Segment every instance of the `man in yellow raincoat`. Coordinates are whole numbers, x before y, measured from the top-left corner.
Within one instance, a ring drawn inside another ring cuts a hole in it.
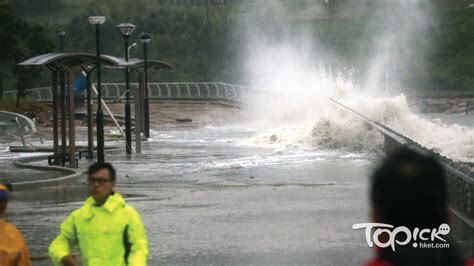
[[[145,265],[148,252],[147,241],[144,226],[138,213],[134,208],[126,204],[122,196],[118,193],[113,191],[115,184],[115,170],[111,164],[98,162],[90,166],[89,170],[88,185],[89,196],[85,202],[84,206],[71,213],[61,225],[59,234],[50,245],[49,253],[54,265],[79,265],[73,253],[73,247],[78,244],[81,257],[82,265],[95,266]]]
[[[30,266],[31,262],[28,250],[25,244],[21,234],[14,226],[6,222],[2,219],[0,219],[0,266]],[[6,185],[0,184],[0,216],[4,213],[7,207],[10,196],[10,189]]]

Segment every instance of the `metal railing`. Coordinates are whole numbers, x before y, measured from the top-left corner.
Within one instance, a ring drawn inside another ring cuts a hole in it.
[[[258,91],[244,86],[219,82],[170,82],[168,83],[148,83],[148,90],[149,100],[195,100],[212,101],[217,100],[235,102],[237,103],[242,101],[251,94],[259,93]],[[102,83],[102,96],[104,100],[114,100],[122,98],[125,92],[125,83]],[[26,98],[33,100],[48,102],[52,101],[52,93],[50,87],[41,87],[27,90],[27,94]],[[3,93],[5,98],[16,98],[16,91],[7,91]],[[133,91],[138,89],[138,83],[131,83],[129,88]]]
[[[27,144],[31,146],[35,146],[26,140],[27,136],[39,137],[40,142],[43,143],[43,140],[39,134],[37,124],[35,118],[32,119],[22,114],[5,111],[0,111],[0,124],[2,125],[0,128],[0,133],[5,133],[21,141],[24,147]]]
[[[433,154],[442,165],[446,171],[448,183],[448,195],[451,206],[469,219],[474,219],[474,177],[471,172],[464,170],[461,165],[442,155],[434,151],[427,149],[412,139],[386,126],[376,122],[368,118],[335,100],[331,99],[334,102],[362,118],[364,122],[380,132],[384,137],[383,151],[387,154],[399,148],[404,146],[422,153],[426,153]]]
[[[35,88],[26,90],[26,94],[27,93],[25,97],[28,99],[40,101],[52,101],[52,92],[51,87],[41,87],[39,88]],[[4,91],[2,96],[6,99],[16,99],[17,95],[17,91]]]
[[[197,100],[201,99],[210,100],[220,100],[239,101],[247,95],[252,89],[242,86],[218,82],[172,82],[168,83],[148,83],[148,94],[150,100],[183,99]],[[125,85],[122,83],[104,83],[102,86],[102,90],[104,99],[111,100],[122,97],[125,92]],[[131,83],[131,90],[135,90],[139,88],[137,83]]]

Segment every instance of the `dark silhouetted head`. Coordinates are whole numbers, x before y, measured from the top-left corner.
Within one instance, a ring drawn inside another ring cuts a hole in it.
[[[433,156],[421,154],[407,148],[402,148],[387,157],[375,171],[372,177],[371,196],[371,200],[376,213],[376,220],[396,226],[405,226],[409,228],[436,228],[441,224],[447,222],[447,183],[444,168]]]
[[[404,226],[410,228],[414,233],[414,228],[433,230],[439,228],[440,224],[448,223],[447,192],[447,182],[444,168],[433,156],[426,154],[421,154],[407,148],[402,148],[387,157],[375,171],[372,177],[371,198],[373,209],[374,221],[398,226]],[[442,248],[418,248],[412,244],[397,246],[396,252],[389,248],[383,248],[378,254],[378,258],[388,262],[388,265],[419,266],[446,266],[465,265],[449,236],[444,236],[450,247]],[[436,244],[446,244],[443,240],[435,239],[429,243]]]

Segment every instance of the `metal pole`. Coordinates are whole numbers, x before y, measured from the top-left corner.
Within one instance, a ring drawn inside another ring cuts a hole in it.
[[[52,73],[52,97],[53,103],[52,101],[53,109],[53,153],[54,155],[53,164],[57,164],[57,159],[59,151],[58,134],[59,134],[58,129],[58,100],[57,75],[57,70],[53,70]]]
[[[67,144],[66,135],[66,106],[65,101],[66,103],[65,94],[65,76],[64,78],[65,72],[60,70],[59,74],[60,82],[60,98],[61,120],[61,152],[62,156],[66,155]],[[64,36],[60,35],[60,52],[64,52]]]
[[[64,36],[62,35],[60,35],[60,51],[63,52],[64,50]]]
[[[148,87],[148,79],[147,74],[148,70],[147,61],[147,43],[144,43],[144,134],[146,138],[150,138],[150,127],[149,122],[150,124],[149,112],[149,108]]]
[[[65,75],[64,71],[60,71],[60,94],[61,124],[61,152],[62,156],[66,155],[67,144],[66,133],[66,107],[65,86],[65,79],[64,75]]]
[[[89,160],[93,159],[94,142],[93,125],[93,119],[92,102],[92,98],[91,79],[91,75],[92,71],[88,71],[86,78],[87,86],[87,118],[88,138],[88,158]]]
[[[96,62],[97,68],[97,79],[98,103],[98,107],[96,116],[97,130],[97,162],[104,162],[105,158],[104,157],[104,118],[102,109],[101,78],[101,71],[100,48],[100,39],[99,26],[97,23],[96,28],[96,44],[97,64]]]
[[[131,154],[131,138],[132,140],[131,133],[131,117],[130,96],[130,91],[129,70],[128,65],[125,69],[126,96],[125,113],[126,143],[126,154]],[[127,62],[129,61],[128,46],[128,37],[129,36],[125,37],[125,58]]]
[[[144,87],[144,77],[143,73],[139,73],[138,77],[139,79],[138,90],[136,90],[134,94],[135,102],[135,137],[136,143],[135,150],[137,154],[141,154],[141,143],[142,121],[142,103],[141,105],[142,97],[142,91]]]
[[[75,160],[75,111],[74,92],[72,84],[72,73],[68,73],[67,81],[68,87],[69,110],[69,163],[70,167],[76,167]]]

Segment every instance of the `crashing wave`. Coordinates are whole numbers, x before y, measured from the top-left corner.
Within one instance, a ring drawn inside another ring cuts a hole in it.
[[[272,112],[271,120],[263,121],[260,132],[251,142],[255,145],[283,149],[298,146],[317,149],[342,149],[352,151],[371,151],[380,147],[383,143],[383,136],[369,127],[357,116],[326,100],[326,102],[317,100],[319,106],[324,106],[324,110],[300,115],[305,112],[305,104],[293,105],[294,110],[285,102],[284,113],[280,113],[276,103],[271,104]],[[383,124],[402,134],[411,138],[427,148],[435,150],[443,155],[456,161],[474,163],[474,129],[458,125],[447,125],[438,120],[431,120],[424,118],[410,110],[406,98],[403,94],[395,97],[384,97],[376,98],[353,93],[349,93],[341,97],[344,103],[373,120]],[[297,117],[304,117],[299,122]],[[308,110],[315,110],[315,108],[308,108]]]

